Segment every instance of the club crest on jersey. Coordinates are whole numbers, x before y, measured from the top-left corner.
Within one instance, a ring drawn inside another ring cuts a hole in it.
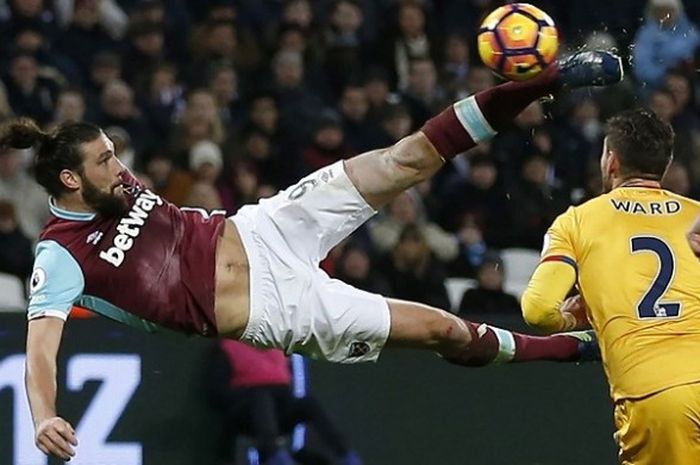
[[[348,356],[352,358],[361,357],[369,353],[371,349],[368,343],[361,341],[356,341],[351,343],[349,351]]]
[[[99,257],[116,267],[120,267],[125,258],[126,253],[132,248],[135,240],[139,235],[151,211],[157,206],[163,205],[163,201],[159,196],[147,189],[140,193],[129,211],[119,222],[116,228],[119,234],[114,236],[112,246],[105,250],[100,251]]]
[[[86,243],[90,243],[96,246],[103,236],[103,233],[100,231],[95,231],[88,235],[88,236],[86,240]]]

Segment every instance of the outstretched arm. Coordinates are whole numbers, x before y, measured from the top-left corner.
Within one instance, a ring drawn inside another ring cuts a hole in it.
[[[46,240],[38,243],[34,268],[30,283],[30,296],[28,310],[27,356],[25,377],[27,392],[36,431],[36,445],[42,451],[68,461],[74,454],[73,446],[77,444],[72,426],[64,420],[56,416],[56,356],[59,348],[65,322],[75,301],[81,296],[84,288],[84,279],[80,266],[68,251],[54,241]]]
[[[26,352],[27,354],[25,380],[27,393],[35,428],[35,442],[38,448],[45,453],[68,461],[75,454],[73,446],[78,445],[73,427],[66,421],[56,415],[56,357],[60,344],[64,323],[63,319],[52,317],[44,317],[29,321]]]

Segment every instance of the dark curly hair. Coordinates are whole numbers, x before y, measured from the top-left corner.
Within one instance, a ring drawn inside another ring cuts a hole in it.
[[[23,149],[34,147],[36,151],[34,162],[34,172],[36,180],[51,196],[58,197],[70,190],[60,181],[60,174],[63,169],[74,170],[82,174],[83,154],[80,145],[84,143],[93,141],[102,135],[102,130],[97,126],[87,123],[69,123],[61,126],[50,133],[42,131],[34,121],[28,118],[18,118],[7,123],[0,127],[0,153],[12,149]]]
[[[662,121],[651,110],[641,109],[636,109],[624,112],[609,119],[606,124],[605,133],[607,140],[608,148],[616,152],[619,158],[621,166],[621,175],[625,177],[636,177],[660,181],[673,158],[674,132],[670,124]]]

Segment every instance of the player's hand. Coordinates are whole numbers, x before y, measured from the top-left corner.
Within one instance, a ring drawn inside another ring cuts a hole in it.
[[[696,257],[700,258],[700,232],[694,232],[690,231],[687,235],[688,242],[692,251],[696,256]]]
[[[560,308],[560,312],[564,315],[571,315],[565,319],[573,322],[573,327],[567,329],[567,330],[578,329],[585,329],[590,327],[587,315],[587,306],[585,301],[581,295],[576,295],[565,300]]]
[[[66,461],[70,460],[75,454],[74,446],[78,444],[74,429],[70,423],[59,417],[53,417],[42,421],[38,425],[36,429],[35,444],[41,451],[48,455],[54,456]]]
[[[700,258],[700,217],[698,217],[688,232],[686,236],[690,247],[696,257]]]
[[[698,218],[693,226],[686,236],[690,247],[696,257],[700,258],[700,218]]]

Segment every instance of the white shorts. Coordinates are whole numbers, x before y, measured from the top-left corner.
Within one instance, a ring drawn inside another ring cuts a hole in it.
[[[390,319],[388,304],[382,296],[360,290],[330,277],[319,268],[319,263],[331,249],[377,213],[362,197],[346,174],[343,162],[339,161],[315,172],[278,194],[255,205],[244,206],[230,219],[236,224],[249,260],[250,270],[250,316],[242,340],[258,347],[273,347],[334,362],[349,363],[376,360],[389,335]]]

